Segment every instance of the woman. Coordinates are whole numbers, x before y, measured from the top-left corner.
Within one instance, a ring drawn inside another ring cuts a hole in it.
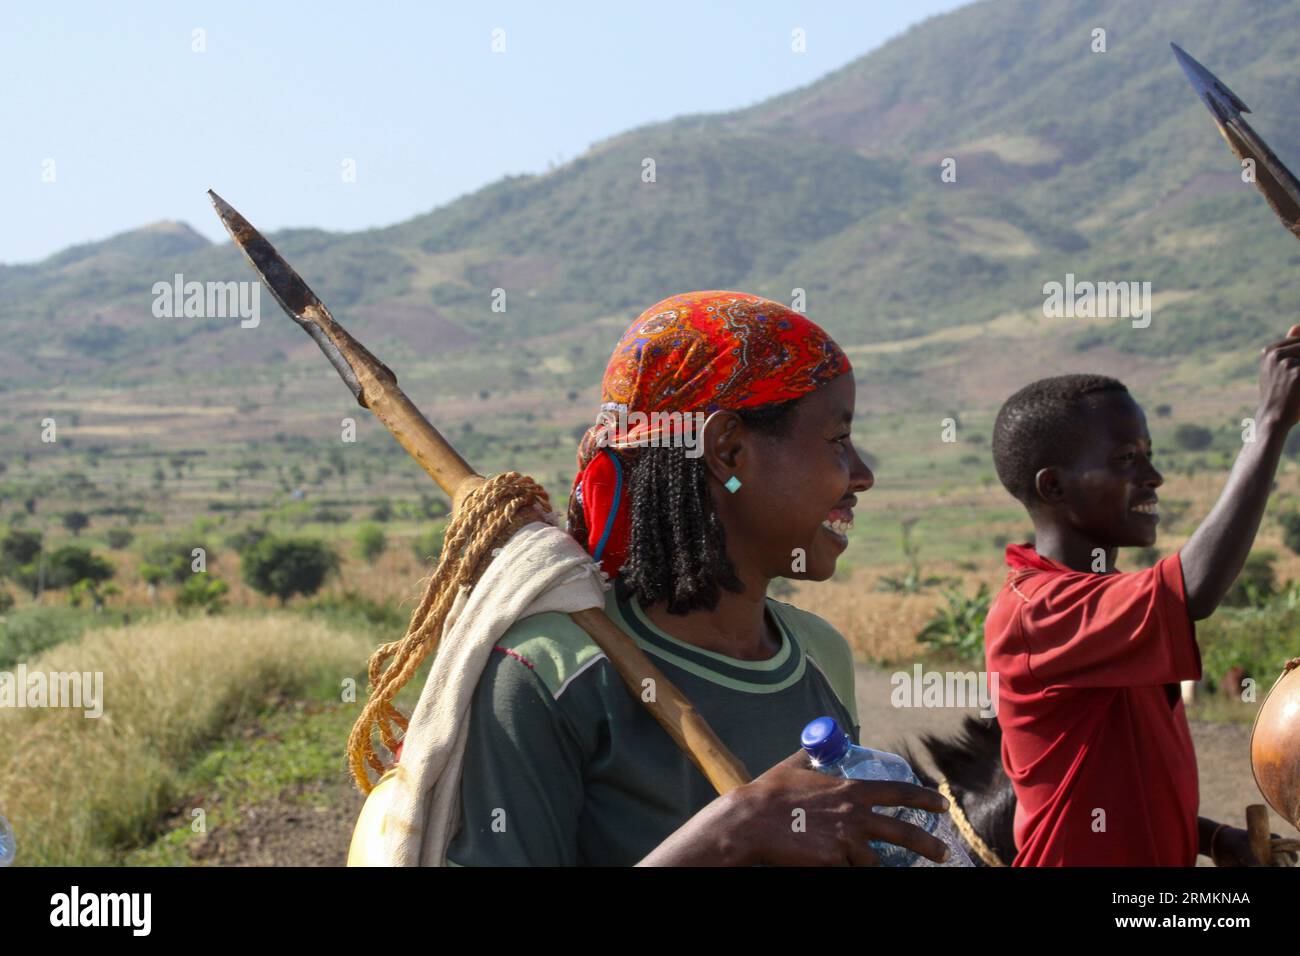
[[[858,739],[851,654],[845,639],[819,617],[764,597],[773,577],[828,579],[843,548],[857,493],[870,489],[874,478],[850,442],[855,383],[847,357],[818,326],[782,305],[743,293],[710,291],[674,296],[643,312],[617,345],[604,377],[602,418],[582,439],[568,528],[614,582],[605,609],[674,682],[757,779],[721,798],[633,695],[596,645],[564,614],[539,614],[517,621],[499,642],[474,691],[460,792],[460,825],[446,855],[451,865],[875,864],[868,840],[881,838],[942,860],[944,844],[917,828],[871,811],[872,805],[908,805],[942,812],[947,802],[934,792],[905,784],[839,780],[813,771],[796,745],[803,725],[827,713]]]

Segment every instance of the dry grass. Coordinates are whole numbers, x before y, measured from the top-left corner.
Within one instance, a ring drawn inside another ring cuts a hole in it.
[[[930,649],[916,641],[916,635],[944,602],[941,588],[933,587],[914,594],[887,593],[878,589],[879,580],[886,575],[901,576],[907,569],[899,568],[857,569],[845,579],[822,583],[797,581],[793,595],[781,599],[823,617],[847,639],[857,659],[884,664],[895,664],[923,658]],[[1005,577],[1002,569],[990,563],[988,572],[974,575],[946,562],[932,562],[925,565],[925,573],[961,579],[956,589],[971,595],[983,580],[995,592]]]
[[[79,709],[0,709],[0,809],[16,829],[19,863],[43,865],[98,865],[116,862],[120,849],[137,841],[172,799],[181,768],[205,742],[232,722],[253,717],[279,696],[339,685],[343,678],[362,675],[370,641],[291,614],[277,612],[251,616],[155,619],[145,624],[90,633],[28,662],[28,671],[104,672],[104,715],[88,720]]]

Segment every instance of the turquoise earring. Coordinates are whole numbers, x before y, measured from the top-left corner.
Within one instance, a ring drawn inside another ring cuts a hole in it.
[[[729,492],[734,493],[741,487],[741,481],[734,475],[723,484]]]

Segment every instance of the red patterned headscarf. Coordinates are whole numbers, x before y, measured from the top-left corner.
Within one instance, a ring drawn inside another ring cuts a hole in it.
[[[578,444],[578,471],[571,494],[570,516],[581,514],[587,533],[586,548],[612,579],[624,563],[628,546],[629,518],[624,461],[635,460],[636,449],[678,430],[694,427],[698,441],[700,417],[721,409],[736,410],[784,402],[810,393],[851,368],[848,358],[826,332],[803,315],[773,301],[738,291],[700,291],[673,296],[650,307],[631,325],[614,350],[603,379],[601,415]],[[612,453],[618,447],[624,460]]]

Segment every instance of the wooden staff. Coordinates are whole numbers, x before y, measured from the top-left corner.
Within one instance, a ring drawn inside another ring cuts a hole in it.
[[[220,218],[235,243],[281,306],[318,344],[361,406],[370,410],[451,499],[454,511],[483,480],[398,387],[395,374],[338,324],[306,283],[251,224],[212,190],[207,191]],[[598,607],[570,614],[607,656],[629,688],[722,795],[751,780],[743,764],[725,746],[681,691],[673,685],[640,648]],[[652,680],[655,693],[648,702],[642,694],[645,679]]]

